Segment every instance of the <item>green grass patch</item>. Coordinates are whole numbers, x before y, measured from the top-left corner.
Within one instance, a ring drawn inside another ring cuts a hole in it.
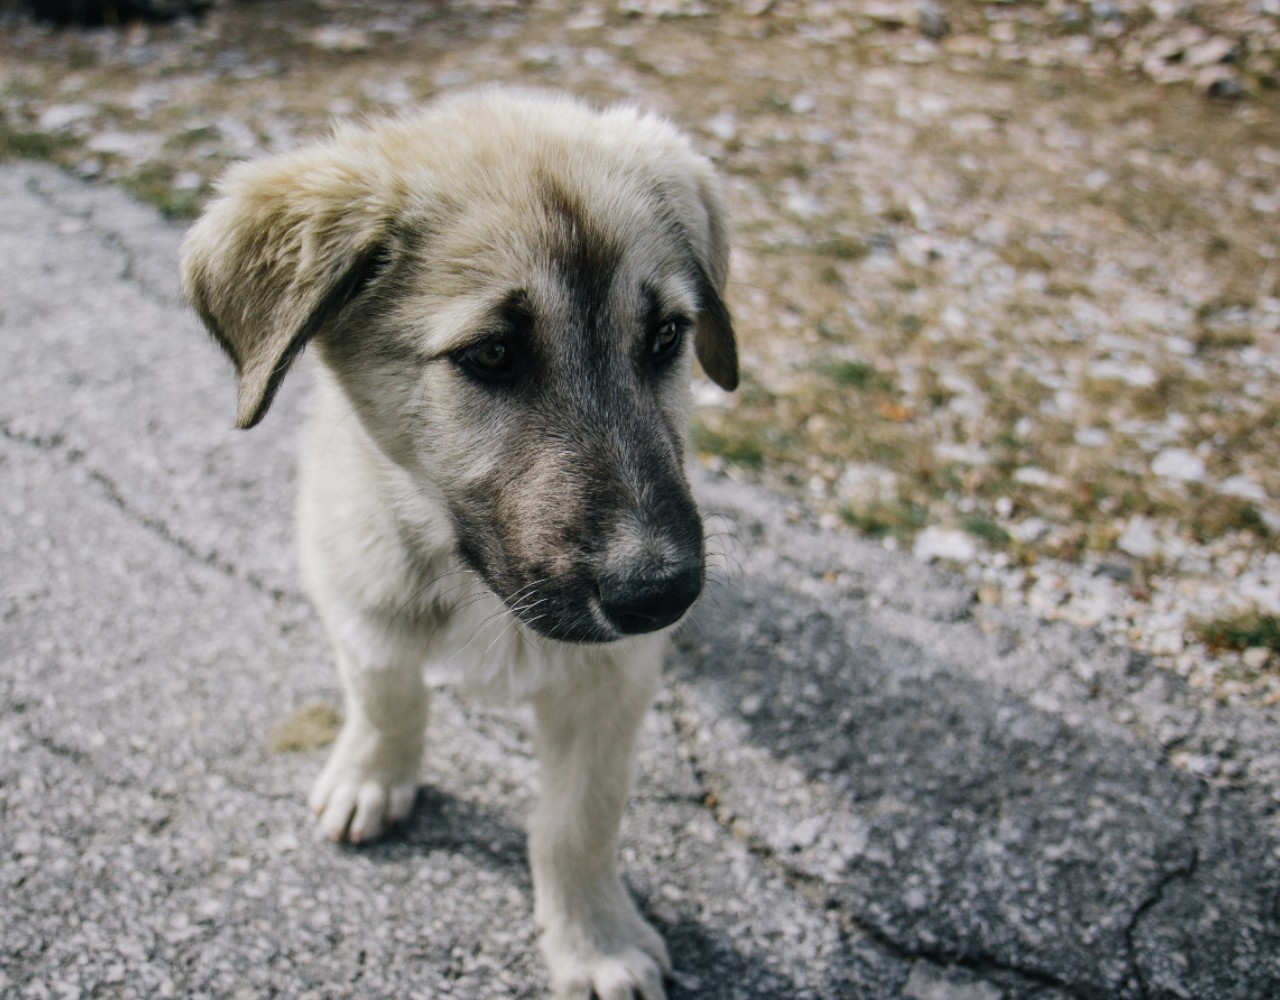
[[[820,255],[844,261],[856,261],[866,257],[871,250],[864,241],[856,237],[842,235],[814,243],[813,248],[814,252]]]
[[[993,546],[1005,546],[1012,540],[1010,534],[988,517],[981,516],[972,516],[962,521],[962,528],[968,533]]]
[[[1246,649],[1259,647],[1268,649],[1273,653],[1280,653],[1280,617],[1255,611],[1193,623],[1193,631],[1210,649],[1242,651]]]
[[[0,162],[21,159],[56,161],[61,153],[72,144],[71,140],[17,127],[0,119]]]
[[[186,129],[173,135],[166,140],[165,145],[168,148],[181,151],[188,151],[202,144],[217,142],[221,137],[219,130],[214,125],[206,125]]]
[[[171,165],[159,163],[146,163],[134,172],[122,178],[122,185],[138,198],[156,206],[166,218],[178,220],[194,219],[199,213],[202,201],[198,190],[174,188],[173,183],[175,172]]]
[[[1216,352],[1237,350],[1252,346],[1255,342],[1254,334],[1248,329],[1236,327],[1221,329],[1201,328],[1194,340],[1195,351],[1199,356]]]
[[[892,536],[902,539],[910,539],[927,524],[928,514],[926,508],[908,500],[899,499],[890,501],[873,501],[863,504],[842,507],[839,512],[845,522],[867,536],[873,538]]]
[[[817,371],[840,386],[865,391],[889,391],[892,387],[892,382],[872,365],[866,362],[842,360],[825,360],[815,366]]]
[[[693,446],[701,453],[716,455],[733,464],[754,470],[762,469],[765,459],[764,448],[760,438],[744,428],[732,426],[722,430],[714,429],[699,421],[695,421],[691,434]]]
[[[1195,500],[1187,516],[1187,522],[1194,538],[1202,544],[1235,532],[1249,532],[1261,539],[1268,539],[1271,533],[1256,506],[1246,499],[1224,495],[1205,490]]]

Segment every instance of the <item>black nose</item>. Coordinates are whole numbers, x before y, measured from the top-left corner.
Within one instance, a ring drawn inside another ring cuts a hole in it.
[[[702,586],[701,564],[690,564],[659,575],[639,577],[604,577],[598,581],[599,595],[603,611],[617,629],[624,634],[631,635],[655,631],[676,622],[698,597]]]

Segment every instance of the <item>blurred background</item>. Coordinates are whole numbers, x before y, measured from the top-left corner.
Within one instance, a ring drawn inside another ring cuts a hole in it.
[[[599,101],[632,100],[669,114],[717,163],[726,181],[735,245],[729,301],[741,338],[745,383],[732,397],[700,381],[693,443],[698,462],[730,476],[759,480],[790,497],[793,517],[876,538],[966,575],[979,599],[1094,628],[1186,677],[1210,697],[1273,705],[1280,695],[1280,0],[1009,0],[689,0],[344,2],[340,0],[0,0],[0,157],[50,160],[90,182],[120,184],[176,221],[197,215],[226,165],[323,135],[335,121],[406,112],[435,95],[494,81],[569,90]]]

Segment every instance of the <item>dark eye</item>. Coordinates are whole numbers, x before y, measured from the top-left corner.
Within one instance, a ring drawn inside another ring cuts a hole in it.
[[[671,356],[678,350],[688,323],[684,317],[673,317],[662,322],[653,332],[650,339],[650,352],[656,359]]]
[[[512,345],[504,339],[493,338],[464,349],[457,358],[459,365],[470,375],[478,380],[492,382],[507,382],[513,380],[515,375],[514,352]]]

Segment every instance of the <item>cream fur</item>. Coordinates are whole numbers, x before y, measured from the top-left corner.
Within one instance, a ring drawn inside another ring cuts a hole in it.
[[[347,710],[341,734],[308,799],[325,837],[366,842],[410,812],[419,775],[430,698],[423,671],[501,698],[529,701],[534,705],[543,785],[529,834],[537,919],[557,996],[660,999],[670,965],[665,946],[623,890],[614,860],[636,732],[659,678],[665,629],[584,644],[548,638],[537,630],[537,603],[550,603],[537,580],[502,598],[461,552],[459,496],[489,503],[486,482],[503,489],[503,455],[530,453],[519,483],[494,506],[515,558],[531,553],[556,572],[586,557],[555,547],[577,507],[556,497],[583,478],[571,448],[532,439],[505,452],[490,443],[528,434],[505,404],[484,407],[449,357],[476,339],[514,288],[536,302],[546,328],[580,328],[579,304],[550,261],[567,232],[616,252],[616,271],[597,308],[613,317],[641,316],[643,288],[651,311],[694,316],[698,358],[728,388],[738,378],[731,329],[719,298],[729,265],[721,204],[711,167],[665,120],[625,107],[596,112],[568,99],[491,90],[438,103],[421,116],[338,130],[328,142],[232,170],[184,246],[183,283],[206,324],[234,361],[238,377],[237,423],[246,428],[261,419],[293,356],[314,339],[321,360],[300,469],[298,529],[303,577],[335,649]],[[623,512],[612,519],[602,572],[675,564],[682,548],[640,513]],[[688,412],[688,351],[655,392],[656,428],[682,428]],[[619,490],[642,498],[651,488],[637,471],[663,462],[682,483],[677,443],[620,463],[615,472]],[[626,415],[615,417],[619,438],[596,445],[580,425],[565,431],[584,443],[583,463],[629,448]],[[588,602],[590,629],[612,628],[598,602]]]

